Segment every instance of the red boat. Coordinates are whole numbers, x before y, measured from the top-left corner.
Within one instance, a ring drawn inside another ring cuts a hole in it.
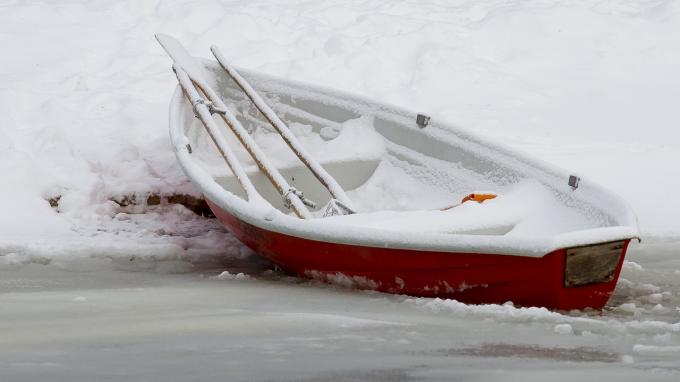
[[[615,288],[629,242],[639,236],[635,214],[623,200],[603,187],[434,118],[346,93],[241,70],[237,72],[214,47],[215,60],[193,58],[171,37],[159,35],[158,40],[174,60],[179,84],[170,104],[170,134],[178,161],[191,182],[203,193],[214,213],[240,241],[285,270],[306,277],[358,288],[417,296],[449,298],[468,303],[505,303],[561,309],[603,308]]]

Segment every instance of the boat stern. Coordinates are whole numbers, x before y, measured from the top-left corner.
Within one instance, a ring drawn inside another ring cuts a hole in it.
[[[615,241],[561,249],[546,256],[555,258],[562,266],[561,277],[555,277],[555,291],[552,295],[556,298],[550,305],[561,310],[581,309],[585,308],[602,309],[613,293],[620,274],[627,249],[631,239]]]

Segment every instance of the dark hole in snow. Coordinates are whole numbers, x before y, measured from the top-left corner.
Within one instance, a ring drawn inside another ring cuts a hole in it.
[[[155,206],[163,204],[180,204],[200,216],[211,218],[216,218],[205,199],[185,194],[173,194],[169,195],[153,194],[147,194],[145,195],[127,195],[116,197],[112,197],[110,200],[122,207],[145,205],[148,206]],[[62,196],[56,196],[47,200],[51,207],[59,210],[59,202]]]

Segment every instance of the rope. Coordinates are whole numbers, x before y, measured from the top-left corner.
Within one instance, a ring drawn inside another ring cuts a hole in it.
[[[211,115],[216,114],[225,115],[227,111],[223,109],[221,109],[215,106],[213,102],[200,98],[199,98],[192,104],[194,113],[197,118],[198,116],[198,112],[197,107],[200,105],[205,105],[208,109]]]
[[[290,187],[283,195],[283,199],[284,205],[287,209],[291,209],[291,195],[297,196],[303,204],[310,208],[316,208],[316,203],[312,201],[305,198],[302,192],[298,191],[295,187]]]

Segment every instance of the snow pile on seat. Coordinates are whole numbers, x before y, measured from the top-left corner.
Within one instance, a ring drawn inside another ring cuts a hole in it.
[[[383,211],[325,218],[324,223],[342,224],[396,231],[411,232],[425,232],[455,234],[490,235],[503,235],[525,237],[549,236],[571,231],[598,227],[596,222],[589,221],[587,216],[583,215],[561,203],[551,191],[536,181],[525,181],[501,190],[498,197],[481,203],[470,201],[446,210]],[[398,199],[400,195],[396,195],[386,192],[379,195],[385,200]],[[424,199],[430,196],[426,193],[420,193]],[[361,194],[357,191],[354,195],[360,198]],[[459,203],[450,200],[449,205]],[[440,208],[448,207],[443,203]]]

